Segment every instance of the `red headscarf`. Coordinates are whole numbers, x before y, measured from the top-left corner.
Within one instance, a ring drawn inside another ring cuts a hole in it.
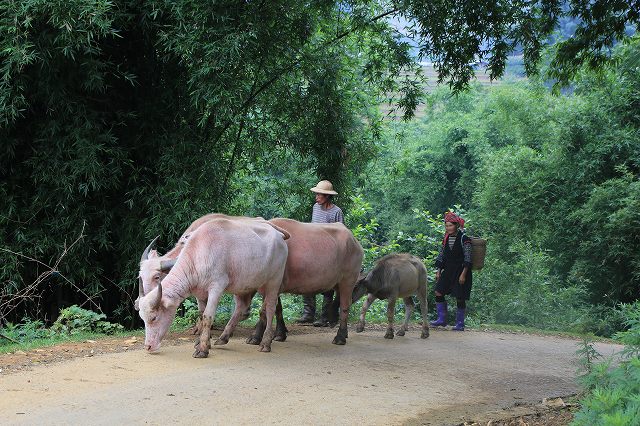
[[[444,222],[457,223],[459,224],[459,228],[464,228],[464,224],[465,222],[463,218],[456,214],[452,212],[446,212],[445,215]],[[446,245],[448,240],[449,234],[445,233],[445,235],[443,241],[443,246],[445,246]]]
[[[452,212],[446,212],[444,220],[445,222],[458,223],[460,228],[464,228],[464,225],[465,221],[463,218]]]

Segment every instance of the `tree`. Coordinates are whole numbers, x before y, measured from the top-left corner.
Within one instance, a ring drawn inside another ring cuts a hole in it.
[[[396,13],[415,23],[414,34],[419,37],[422,54],[436,62],[441,78],[461,90],[471,77],[470,61],[489,58],[492,77],[501,75],[505,56],[512,47],[523,46],[530,72],[557,16],[591,8],[591,4],[571,3],[566,11],[556,2],[527,3],[350,1],[346,2],[307,1],[303,6],[292,0],[246,2],[83,0],[60,1],[30,0],[19,2],[5,0],[0,3],[0,196],[1,281],[8,294],[35,281],[85,229],[81,239],[40,286],[41,303],[24,304],[20,310],[34,312],[41,306],[53,317],[62,306],[85,300],[68,282],[95,296],[104,310],[126,316],[134,286],[137,255],[153,235],[162,234],[162,247],[169,247],[185,225],[202,213],[239,207],[237,189],[257,161],[280,152],[291,152],[306,166],[307,179],[330,177],[347,187],[375,151],[373,142],[380,134],[380,118],[374,108],[386,93],[401,93],[398,104],[408,118],[420,99],[419,84],[394,79],[400,72],[417,70],[408,45],[386,20]],[[638,24],[635,6],[597,3],[599,16],[619,16],[618,21]],[[604,47],[619,34],[619,28],[596,25],[585,37],[602,35]],[[600,20],[583,20],[587,29]],[[41,260],[38,265],[24,256]],[[585,52],[594,45],[585,42]]]

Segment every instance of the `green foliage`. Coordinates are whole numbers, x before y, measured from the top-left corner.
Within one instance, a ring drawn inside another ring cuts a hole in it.
[[[475,279],[473,300],[477,311],[476,315],[485,322],[504,324],[515,324],[553,330],[563,330],[588,331],[583,329],[582,322],[588,315],[588,310],[585,304],[585,289],[578,285],[563,286],[558,278],[550,272],[551,260],[549,254],[527,243],[515,242],[510,248],[513,259],[508,262],[495,255],[493,246],[489,246],[484,271]]]
[[[42,321],[25,318],[18,324],[9,323],[5,324],[0,330],[2,334],[19,343],[24,343],[32,341],[36,339],[48,338],[51,334],[50,330],[46,329],[44,324]],[[11,342],[9,340],[0,338],[3,344]]]
[[[59,317],[48,329],[42,321],[25,318],[19,323],[13,323],[9,322],[0,327],[0,333],[7,338],[0,337],[0,346],[13,346],[20,348],[39,342],[40,345],[68,339],[74,336],[81,336],[89,333],[110,335],[125,330],[122,325],[105,321],[106,315],[83,309],[73,305],[60,311]]]
[[[177,313],[172,325],[172,328],[178,330],[184,329],[195,325],[200,315],[199,312],[197,303],[193,297],[189,297],[183,301],[181,307]]]
[[[376,17],[380,6],[366,2],[344,10],[329,2],[312,2],[304,7],[293,1],[216,4],[210,2],[120,1],[82,0],[63,2],[32,1],[3,3],[0,15],[0,138],[3,142],[0,158],[0,225],[2,307],[35,281],[42,298],[24,301],[19,312],[0,311],[0,321],[8,321],[25,313],[57,315],[59,300],[79,303],[96,296],[106,311],[133,317],[131,300],[136,296],[135,276],[140,253],[152,236],[161,235],[160,248],[169,247],[192,220],[211,211],[305,219],[311,203],[308,190],[320,178],[331,178],[348,200],[350,181],[372,154],[372,141],[379,136],[379,114],[375,108],[383,91],[400,89],[393,75],[415,65],[404,45],[394,38],[390,26]],[[37,279],[52,269],[57,271],[41,283]],[[78,238],[72,250],[65,250]]]
[[[487,93],[471,93],[454,98],[442,91],[429,101],[428,120],[415,129],[402,128],[407,136],[377,144],[383,132],[377,104],[391,96],[408,119],[421,98],[418,68],[409,43],[400,38],[386,17],[406,17],[423,57],[436,63],[440,78],[459,90],[468,84],[476,60],[488,59],[491,77],[501,76],[507,55],[514,46],[522,47],[524,66],[531,74],[545,41],[560,17],[585,14],[573,38],[558,49],[557,64],[575,75],[577,60],[601,65],[605,50],[639,19],[633,8],[623,2],[600,5],[594,13],[584,10],[590,3],[578,2],[561,9],[557,1],[523,9],[520,4],[399,1],[306,2],[303,8],[297,1],[252,2],[77,0],[62,2],[30,0],[0,5],[0,154],[0,322],[14,321],[26,314],[55,316],[61,306],[97,297],[105,312],[133,318],[138,256],[152,236],[161,235],[160,248],[171,247],[186,225],[208,211],[308,219],[310,186],[327,177],[341,190],[340,206],[347,208],[356,187],[362,187],[378,221],[361,223],[360,235],[370,239],[367,263],[390,250],[416,251],[426,259],[433,235],[413,210],[439,212],[454,204],[464,205],[502,248],[502,241],[522,237],[492,229],[492,193],[502,195],[500,209],[532,208],[535,221],[522,212],[511,217],[531,223],[526,240],[547,250],[553,242],[552,228],[539,216],[552,209],[548,222],[578,232],[563,242],[554,274],[592,289],[593,300],[631,300],[637,296],[637,258],[617,264],[617,259],[606,255],[602,269],[595,245],[578,241],[604,219],[598,210],[609,193],[619,190],[618,202],[629,206],[616,212],[633,221],[637,190],[638,68],[636,39],[616,53],[617,66],[596,75],[585,71],[574,98],[550,98],[543,88],[517,87]],[[517,165],[527,166],[512,178],[527,187],[526,172],[540,181],[530,195],[516,190],[511,198],[499,192],[512,189],[499,180]],[[638,241],[622,237],[614,251],[637,248]],[[381,157],[367,180],[366,166],[379,152]],[[39,300],[20,293],[34,283]],[[494,150],[503,149],[495,158],[501,170],[492,167]],[[562,256],[578,247],[580,257]],[[509,163],[510,152],[519,163]]]
[[[471,305],[473,320],[592,332],[609,336],[622,327],[620,315],[610,308],[620,302],[630,302],[640,297],[639,224],[640,120],[637,113],[640,104],[639,39],[635,37],[615,51],[616,64],[598,73],[582,71],[573,96],[554,96],[536,82],[507,84],[488,90],[479,87],[455,98],[444,92],[437,92],[431,97],[423,121],[392,125],[380,147],[380,155],[363,175],[361,192],[376,217],[367,230],[369,245],[392,242],[400,245],[393,250],[413,250],[401,244],[398,235],[414,236],[422,232],[428,238],[436,238],[443,233],[415,216],[414,209],[439,212],[454,204],[465,206],[469,233],[488,238],[488,251],[484,271],[475,274]]]
[[[381,229],[377,219],[373,214],[373,209],[370,203],[364,200],[363,196],[359,194],[352,198],[351,205],[345,216],[345,222],[351,229],[355,237],[360,243],[364,250],[363,268],[367,270],[371,269],[375,261],[390,253],[399,252],[408,252],[424,259],[427,264],[433,264],[438,253],[438,246],[444,231],[442,215],[432,216],[430,212],[414,209],[413,214],[414,220],[417,226],[421,231],[414,234],[405,233],[401,231],[391,238],[385,236]]]
[[[625,319],[626,330],[618,332],[614,335],[614,339],[625,345],[625,348],[621,354],[626,358],[636,358],[640,357],[640,302],[636,302],[632,304],[621,304],[618,309]]]
[[[73,305],[67,308],[62,309],[59,316],[50,329],[51,333],[64,334],[74,334],[87,331],[110,334],[123,330],[123,325],[112,323],[105,321],[106,315],[97,313],[92,311],[81,308],[76,305]]]
[[[624,349],[620,354],[621,358],[619,362],[615,364],[613,357],[598,363],[593,363],[599,355],[588,342],[583,343],[583,348],[577,352],[581,359],[582,371],[581,381],[587,392],[586,396],[582,399],[580,411],[576,413],[572,425],[635,425],[640,415],[640,361],[639,355],[640,346],[640,302],[629,305],[622,305],[619,310],[626,318],[625,324],[629,329],[618,334],[613,338],[626,345]]]

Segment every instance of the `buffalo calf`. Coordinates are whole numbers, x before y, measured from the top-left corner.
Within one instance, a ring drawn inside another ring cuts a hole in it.
[[[426,338],[430,335],[427,319],[427,275],[425,266],[418,257],[406,253],[390,254],[378,260],[372,270],[363,278],[358,281],[353,291],[352,298],[354,303],[365,294],[369,294],[362,308],[356,332],[362,332],[364,328],[366,311],[376,299],[388,299],[387,309],[388,325],[384,338],[391,339],[395,336],[393,327],[396,298],[403,298],[405,305],[405,320],[403,325],[395,334],[402,337],[408,329],[408,322],[414,308],[413,295],[417,295],[420,305],[423,323],[421,338]]]

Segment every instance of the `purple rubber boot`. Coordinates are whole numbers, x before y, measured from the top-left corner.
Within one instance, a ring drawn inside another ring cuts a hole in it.
[[[457,308],[456,319],[456,325],[451,329],[454,331],[464,331],[465,325],[464,320],[465,322],[465,317],[466,309]]]
[[[443,327],[447,325],[446,321],[447,307],[447,303],[445,302],[436,302],[436,305],[438,317],[437,320],[433,321],[430,322],[430,325],[435,327],[437,326],[441,326]]]

